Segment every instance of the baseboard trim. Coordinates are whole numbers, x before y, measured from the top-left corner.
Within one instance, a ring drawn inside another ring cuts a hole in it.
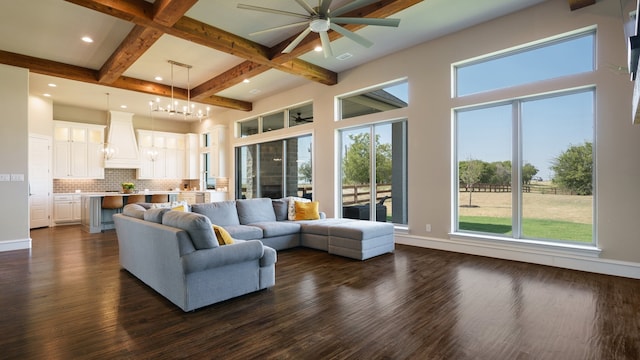
[[[32,241],[30,237],[26,239],[8,240],[4,241],[0,241],[0,252],[11,251],[18,250],[31,249],[31,245]]]
[[[640,263],[628,262],[571,254],[564,251],[554,251],[535,249],[524,246],[506,246],[494,243],[483,244],[482,242],[459,239],[447,239],[431,238],[395,233],[395,242],[399,244],[470,254],[495,258],[518,261],[602,274],[640,279]]]

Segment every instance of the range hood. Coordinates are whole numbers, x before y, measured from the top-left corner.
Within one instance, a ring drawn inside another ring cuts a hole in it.
[[[114,155],[109,159],[105,159],[105,168],[130,169],[136,169],[141,167],[138,148],[132,121],[133,113],[122,112],[118,111],[109,111],[109,126],[107,138],[107,142],[115,151]]]

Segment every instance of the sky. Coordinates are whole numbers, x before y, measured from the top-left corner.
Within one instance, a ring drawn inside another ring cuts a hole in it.
[[[523,162],[533,164],[540,172],[536,175],[550,181],[553,175],[550,167],[554,159],[571,146],[584,144],[585,141],[593,141],[594,97],[592,90],[576,93],[556,94],[552,97],[542,97],[523,100],[521,104],[521,111]],[[461,67],[457,74],[458,92],[460,96],[539,81],[594,70],[594,37],[589,34],[573,38],[547,46],[519,52],[509,56]],[[489,162],[511,160],[512,146],[512,103],[493,107],[458,111],[457,116],[457,142],[458,160],[477,159]]]

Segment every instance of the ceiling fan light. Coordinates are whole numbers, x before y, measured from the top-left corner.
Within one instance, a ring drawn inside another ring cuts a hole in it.
[[[317,33],[325,31],[328,31],[330,27],[330,20],[328,19],[315,19],[310,22],[309,27],[312,31]]]

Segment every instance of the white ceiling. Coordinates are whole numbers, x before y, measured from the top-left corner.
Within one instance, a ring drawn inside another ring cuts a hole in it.
[[[104,64],[133,27],[131,23],[60,0],[1,0],[0,6],[0,50],[17,53],[97,70]],[[348,52],[353,55],[349,60],[325,59],[321,53],[311,52],[303,55],[301,59],[338,73],[399,50],[532,6],[545,0],[426,0],[393,16],[401,19],[400,27],[396,28],[368,26],[357,33],[373,41],[374,45],[367,49],[343,37],[331,43],[335,56]],[[187,16],[264,45],[270,47],[303,30],[303,28],[291,28],[250,37],[251,32],[299,21],[298,19],[285,16],[238,9],[236,4],[241,3],[303,13],[303,9],[293,0],[200,0],[187,12]],[[172,60],[191,65],[189,87],[192,88],[241,63],[242,59],[165,34],[122,75],[154,82],[157,75],[164,77],[163,83],[170,85],[170,66],[166,60]],[[145,116],[149,115],[148,101],[154,99],[151,95],[30,73],[30,92],[34,95],[50,94],[54,103],[106,110],[108,91],[110,107],[115,110],[125,104],[128,111]],[[308,80],[273,69],[251,79],[251,83],[241,83],[215,95],[252,102],[283,90],[305,84]],[[187,89],[187,70],[174,66],[174,85]],[[330,8],[335,8],[351,0],[334,0]],[[80,38],[87,35],[95,39],[92,44],[83,43]],[[48,83],[55,83],[58,87],[50,88]],[[213,107],[213,112],[225,109]]]

